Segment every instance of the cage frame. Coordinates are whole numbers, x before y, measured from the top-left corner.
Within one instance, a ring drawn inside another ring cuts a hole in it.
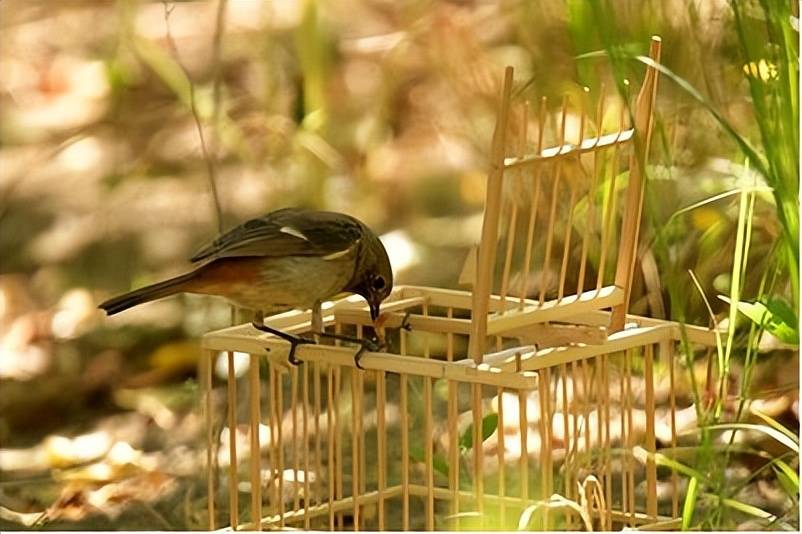
[[[204,356],[199,373],[203,387],[203,404],[207,429],[208,504],[209,528],[215,529],[215,468],[213,424],[212,369],[214,355],[221,351],[228,356],[227,415],[229,434],[229,516],[231,528],[282,526],[288,521],[303,521],[308,528],[310,518],[328,514],[329,528],[335,529],[334,515],[352,508],[357,528],[361,506],[401,496],[422,495],[426,498],[426,529],[434,528],[434,499],[472,499],[481,515],[484,501],[532,503],[522,485],[520,497],[485,495],[483,486],[482,386],[503,389],[526,393],[537,390],[542,403],[548,403],[540,392],[551,387],[550,369],[562,372],[563,399],[567,399],[567,368],[581,368],[590,360],[641,348],[651,352],[647,364],[651,370],[654,360],[654,346],[666,347],[681,340],[715,347],[715,334],[709,329],[628,314],[644,193],[644,175],[652,128],[658,71],[649,65],[635,104],[633,124],[625,129],[621,120],[617,133],[603,134],[600,127],[595,138],[580,137],[578,145],[565,144],[564,134],[557,146],[543,148],[539,141],[535,154],[509,156],[508,129],[511,111],[513,68],[506,68],[493,141],[481,238],[474,255],[466,262],[471,291],[415,286],[397,286],[382,306],[385,329],[397,329],[407,323],[413,331],[468,336],[466,358],[455,360],[452,346],[447,360],[401,354],[366,352],[360,362],[365,371],[356,371],[353,348],[328,345],[300,345],[295,357],[306,364],[348,369],[353,377],[375,372],[377,384],[388,373],[418,377],[427,382],[425,404],[431,406],[431,380],[444,379],[451,383],[470,385],[473,423],[473,492],[456,491],[449,471],[449,490],[434,486],[431,448],[426,448],[426,485],[403,482],[389,487],[379,479],[379,490],[363,493],[355,485],[351,497],[329,492],[329,502],[283,512],[280,496],[278,513],[263,517],[261,455],[250,455],[251,523],[240,524],[236,468],[237,384],[233,362],[235,351],[249,354],[249,413],[250,451],[261,450],[259,433],[261,393],[260,358],[267,358],[272,366],[287,366],[282,357],[289,343],[245,324],[207,333],[202,340]],[[491,290],[501,221],[502,184],[505,171],[629,143],[633,145],[629,160],[630,179],[626,192],[613,285],[552,299],[508,298],[506,286],[498,295]],[[654,529],[677,527],[676,503],[671,517],[657,515],[653,376],[649,373],[647,393],[645,456],[647,494],[645,511],[635,510],[634,500],[626,511],[603,510],[596,502],[595,517],[609,527],[614,517],[628,525]],[[373,325],[368,309],[359,299],[349,298],[335,302],[325,310],[287,312],[264,319],[267,326],[298,334],[349,324],[359,332]],[[520,343],[511,349],[487,353],[488,338],[516,337]],[[270,371],[271,419],[281,407],[281,395],[276,396],[276,371]],[[650,59],[659,63],[661,42],[655,35],[650,42]],[[426,311],[429,306],[449,309],[447,317],[430,316]],[[521,473],[526,472],[528,459],[521,437]],[[470,320],[452,316],[456,309],[470,311]],[[328,404],[327,428],[331,439],[332,406]],[[521,436],[524,431],[525,403],[521,401]],[[448,429],[451,434],[456,428],[449,407]],[[283,443],[276,453],[280,471]],[[408,474],[409,458],[405,455],[401,460]],[[354,450],[358,450],[360,437],[354,436]],[[335,386],[328,378],[328,396]],[[426,432],[431,435],[431,421],[427,419]],[[423,308],[421,314],[407,313],[416,308]],[[355,480],[361,468],[353,464]],[[569,428],[565,404],[565,431]],[[294,377],[293,391],[297,393],[298,383]],[[353,393],[355,407],[360,394]],[[283,440],[280,429],[275,441]],[[329,440],[329,458],[334,454]],[[544,481],[544,496],[550,486]],[[565,103],[562,112],[564,132]]]

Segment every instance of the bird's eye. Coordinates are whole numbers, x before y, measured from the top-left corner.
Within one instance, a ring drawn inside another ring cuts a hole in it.
[[[383,277],[379,276],[373,280],[373,281],[372,285],[374,290],[380,291],[381,290],[385,287],[386,283]]]

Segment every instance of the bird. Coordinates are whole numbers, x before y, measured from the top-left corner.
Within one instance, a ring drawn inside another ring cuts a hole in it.
[[[291,344],[288,360],[296,365],[301,362],[294,356],[298,344],[315,343],[311,339],[287,333],[264,324],[265,314],[288,309],[313,309],[319,319],[321,302],[343,293],[359,294],[367,301],[373,322],[379,317],[381,303],[390,295],[393,285],[393,272],[387,252],[377,235],[360,220],[342,213],[294,208],[284,208],[247,221],[225,233],[193,255],[189,261],[200,265],[193,270],[170,279],[140,288],[105,301],[98,306],[110,316],[143,303],[185,292],[221,296],[238,306],[255,311],[253,327],[283,338]],[[370,341],[321,332],[314,332],[319,335],[360,343],[362,347],[355,357],[357,367],[363,350],[377,350],[378,346]]]

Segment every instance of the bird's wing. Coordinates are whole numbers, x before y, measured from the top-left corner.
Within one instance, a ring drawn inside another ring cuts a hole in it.
[[[246,257],[273,257],[302,256],[335,257],[340,253],[344,254],[356,244],[362,235],[363,229],[357,220],[345,215],[331,212],[310,211],[294,208],[288,208],[272,212],[260,218],[250,220],[226,233],[198,252],[191,258],[192,262],[215,258]]]

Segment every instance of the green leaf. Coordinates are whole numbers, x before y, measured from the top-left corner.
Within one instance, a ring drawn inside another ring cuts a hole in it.
[[[484,417],[482,421],[482,442],[488,439],[495,431],[498,425],[498,415],[495,413],[491,413]],[[470,450],[473,446],[473,423],[471,423],[460,436],[459,445],[462,450]]]
[[[433,466],[436,471],[447,477],[449,473],[449,469],[448,462],[442,454],[433,454]]]
[[[778,459],[772,467],[779,483],[787,495],[793,499],[798,501],[799,493],[799,483],[798,474],[785,463]]]
[[[705,428],[711,430],[739,430],[748,431],[752,430],[761,432],[774,439],[799,455],[800,448],[798,443],[783,432],[769,426],[757,424],[737,423],[729,423],[727,424],[719,424],[706,426]]]
[[[683,506],[681,528],[681,530],[686,531],[690,528],[696,504],[696,500],[698,489],[698,478],[692,477],[689,482],[686,497]]]
[[[737,306],[738,311],[779,339],[783,343],[795,345],[799,345],[799,335],[795,313],[782,299],[772,298],[765,304],[759,301],[753,303],[741,301]],[[732,302],[727,297],[719,296],[719,298],[728,303]]]
[[[447,477],[449,471],[448,462],[442,454],[433,454],[432,459],[434,470]],[[410,446],[409,456],[411,460],[422,463],[425,463],[425,452],[422,446]]]

